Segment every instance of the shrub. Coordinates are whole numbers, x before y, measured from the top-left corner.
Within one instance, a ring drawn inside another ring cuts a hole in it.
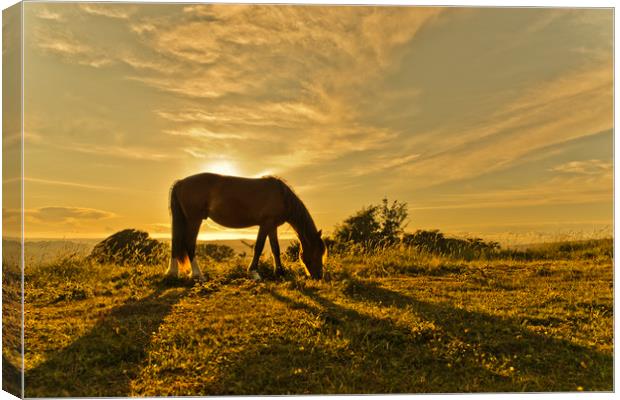
[[[97,244],[92,251],[88,258],[97,263],[106,263],[124,265],[136,264],[151,265],[155,265],[160,264],[166,261],[168,257],[168,246],[154,239],[150,238],[147,232],[131,229],[125,229],[110,236]]]
[[[234,249],[229,246],[209,243],[197,245],[196,250],[196,255],[200,257],[210,258],[218,262],[221,262],[232,258],[236,255]]]
[[[400,242],[400,236],[403,234],[406,220],[408,215],[407,208],[407,204],[394,201],[390,204],[387,198],[384,198],[381,205],[371,205],[360,210],[355,214],[344,220],[343,223],[336,227],[334,234],[334,243],[332,247],[337,251],[348,248],[352,244],[361,245],[364,250],[371,250],[381,247],[387,247],[392,246]]]
[[[296,240],[293,240],[286,249],[284,255],[287,260],[293,262],[295,262],[299,260],[300,248],[300,242]]]
[[[485,242],[479,238],[470,238],[466,239],[454,238],[446,238],[443,233],[437,230],[426,231],[424,230],[418,230],[412,234],[405,234],[402,240],[403,244],[408,247],[414,247],[420,251],[440,255],[465,259],[471,259],[489,256],[496,253],[499,248],[499,243],[495,242]]]

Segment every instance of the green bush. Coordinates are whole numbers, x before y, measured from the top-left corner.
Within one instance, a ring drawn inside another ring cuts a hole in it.
[[[287,261],[295,262],[299,260],[300,248],[300,242],[296,240],[293,240],[286,249],[284,255],[285,259],[289,260]]]
[[[479,238],[469,238],[465,239],[459,238],[446,238],[443,233],[437,230],[425,231],[427,230],[418,230],[412,234],[405,234],[401,242],[407,247],[413,247],[425,252],[438,255],[471,260],[476,258],[489,257],[497,253],[500,244],[492,241],[486,242]]]
[[[197,245],[196,250],[196,255],[199,257],[210,258],[215,261],[220,262],[233,258],[235,255],[234,249],[229,246],[209,243]]]
[[[400,242],[400,236],[404,233],[405,223],[408,215],[407,204],[395,201],[390,204],[387,198],[383,198],[381,205],[371,205],[360,210],[355,214],[344,220],[342,224],[338,225],[335,229],[333,239],[332,250],[339,252],[348,248],[353,244],[360,245],[365,251],[392,246]]]
[[[93,261],[99,263],[125,265],[156,265],[164,263],[169,258],[169,250],[167,245],[149,237],[148,233],[133,229],[125,229],[110,236],[99,243],[95,246],[88,258]]]

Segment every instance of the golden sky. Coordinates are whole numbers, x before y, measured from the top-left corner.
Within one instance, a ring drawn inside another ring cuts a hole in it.
[[[168,190],[173,180],[205,170],[247,176],[275,174],[285,178],[305,202],[319,227],[327,231],[357,210],[386,196],[408,203],[411,216],[408,229],[436,228],[449,232],[469,232],[478,234],[610,230],[613,208],[612,9],[555,9],[187,5],[179,4],[84,4],[25,3],[25,150],[26,236],[31,237],[95,237],[133,226],[164,237],[169,231]],[[210,223],[203,226],[201,238],[252,236],[252,231],[229,231]]]

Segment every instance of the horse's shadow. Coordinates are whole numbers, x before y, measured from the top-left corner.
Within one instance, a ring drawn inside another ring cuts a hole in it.
[[[218,383],[201,389],[201,393],[209,394],[260,395],[304,394],[365,394],[421,392],[437,392],[436,379],[445,368],[445,362],[437,358],[437,354],[418,339],[410,339],[407,329],[388,319],[376,317],[342,306],[319,294],[317,289],[301,287],[291,295],[272,288],[268,292],[273,298],[287,305],[287,308],[306,312],[313,328],[300,321],[300,331],[310,329],[317,337],[302,335],[275,336],[267,348],[259,346],[246,348],[243,353],[221,371],[214,381]],[[505,381],[506,378],[487,370],[477,363],[469,362],[466,367],[473,373],[488,381]],[[307,297],[302,299],[294,293]]]
[[[391,290],[373,282],[354,280],[346,292],[351,299],[406,309],[439,326],[447,337],[456,339],[469,348],[475,348],[479,350],[478,354],[485,354],[494,358],[496,362],[509,361],[510,369],[509,378],[500,387],[500,391],[574,391],[581,387],[587,390],[609,391],[613,389],[613,356],[594,349],[579,345],[567,340],[536,333],[524,326],[521,318],[498,317],[489,314],[456,308],[446,303],[437,303],[425,301]],[[479,364],[471,353],[465,352],[461,358]]]
[[[259,349],[248,348],[241,357],[219,373],[217,387],[205,388],[207,392],[219,394],[382,393],[410,393],[457,392],[574,391],[579,385],[588,390],[612,390],[612,356],[560,339],[547,337],[530,331],[515,320],[459,309],[447,304],[422,301],[369,282],[355,280],[345,292],[350,300],[405,309],[439,328],[438,336],[429,331],[413,336],[410,329],[388,317],[379,317],[340,305],[322,295],[314,288],[299,288],[298,293],[307,299],[283,294],[276,290],[269,291],[272,297],[292,308],[304,310],[317,321],[322,321],[318,335],[324,336],[320,341],[302,337],[296,341],[285,338],[274,338],[270,347]],[[325,344],[335,342],[348,343],[338,350]],[[265,368],[269,368],[270,376],[264,377]],[[588,368],[583,368],[581,361],[585,362]],[[294,371],[304,371],[299,376]],[[315,350],[307,352],[312,345]]]
[[[183,282],[173,282],[163,280],[151,283],[152,291],[146,296],[136,299],[131,299],[113,309],[98,321],[92,329],[65,348],[51,355],[41,364],[26,372],[25,377],[26,397],[66,397],[127,396],[130,392],[130,381],[137,376],[147,354],[147,350],[152,334],[156,332],[173,307],[189,290],[188,285]]]

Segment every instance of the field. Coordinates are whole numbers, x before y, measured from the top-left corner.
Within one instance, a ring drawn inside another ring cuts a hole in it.
[[[330,256],[325,281],[307,281],[297,264],[289,262],[289,275],[279,281],[269,275],[270,259],[260,262],[266,279],[257,282],[247,279],[244,269],[249,260],[238,257],[202,267],[209,276],[205,283],[163,279],[164,266],[127,266],[88,264],[80,255],[26,266],[26,396],[144,396],[167,395],[396,393],[563,391],[613,391],[613,279],[612,240],[589,242],[588,249],[556,253],[551,247],[538,250],[538,256],[523,261],[513,254],[487,260],[467,261],[423,253],[412,249],[388,250],[371,255],[350,254]]]

